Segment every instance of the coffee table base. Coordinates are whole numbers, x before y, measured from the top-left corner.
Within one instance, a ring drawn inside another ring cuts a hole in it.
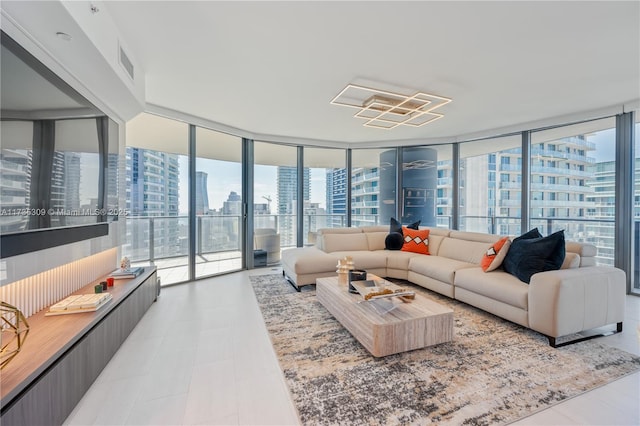
[[[359,303],[362,299],[361,295],[350,294],[347,289],[347,284],[339,284],[337,277],[316,279],[316,294],[319,302],[375,357],[380,357],[421,348],[453,340],[454,336],[452,310],[418,294],[411,303],[403,303],[396,298]]]

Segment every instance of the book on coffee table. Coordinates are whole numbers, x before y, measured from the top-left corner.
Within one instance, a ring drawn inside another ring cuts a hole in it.
[[[411,301],[415,296],[415,292],[407,289],[385,280],[380,279],[378,280],[374,280],[352,281],[351,283],[362,297],[366,301],[394,297],[401,297],[405,301]]]

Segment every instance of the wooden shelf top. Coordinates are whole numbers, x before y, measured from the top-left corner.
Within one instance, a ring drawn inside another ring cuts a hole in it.
[[[4,407],[13,400],[16,396],[49,367],[129,295],[152,275],[156,270],[156,266],[145,266],[145,271],[137,278],[116,280],[114,286],[108,288],[107,292],[112,295],[112,299],[97,311],[57,316],[45,316],[48,306],[26,319],[30,328],[21,350],[0,372],[0,406]],[[72,294],[94,293],[94,286],[106,279],[106,275],[88,284]]]

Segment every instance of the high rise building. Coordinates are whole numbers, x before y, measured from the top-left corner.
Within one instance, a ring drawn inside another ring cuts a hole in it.
[[[294,219],[297,212],[297,168],[292,166],[278,166],[277,171],[277,198],[278,202],[277,207],[279,224],[278,228],[281,236],[281,246],[296,246],[296,222]],[[308,202],[310,198],[310,173],[309,168],[303,168],[303,202]],[[306,224],[305,228],[309,228]]]
[[[2,201],[2,208],[8,210],[21,210],[29,207],[30,191],[30,183],[27,177],[30,175],[31,161],[31,151],[20,149],[2,149],[0,153],[0,194]],[[7,233],[21,231],[26,229],[27,223],[27,216],[21,215],[2,215],[0,218],[0,232]]]
[[[179,221],[169,217],[177,217],[179,204],[179,164],[177,155],[145,149],[128,147],[126,153],[127,210],[131,216],[127,230],[127,241],[131,241],[131,246],[125,248],[125,252],[134,258],[150,259],[149,252],[152,243],[155,257],[174,254],[177,248],[182,248],[185,237],[181,233]],[[157,219],[143,219],[134,217],[157,217]],[[154,242],[149,241],[149,235],[154,235]],[[153,225],[153,232],[149,229]]]
[[[380,173],[379,175],[380,166],[374,167],[358,167],[352,169],[352,226],[359,226],[377,225],[379,218],[379,185]]]
[[[208,190],[207,186],[207,182],[208,174],[202,171],[196,171],[196,215],[204,215],[208,214],[209,210]]]
[[[326,186],[327,190],[326,197],[326,210],[329,217],[327,221],[327,226],[334,227],[338,227],[345,226],[344,219],[346,216],[347,178],[346,169],[344,168],[335,169],[327,169],[326,176]]]

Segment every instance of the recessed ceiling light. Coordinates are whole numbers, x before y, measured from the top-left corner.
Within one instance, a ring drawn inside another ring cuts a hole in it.
[[[62,39],[63,40],[67,41],[71,41],[72,40],[72,36],[66,33],[62,32],[56,32],[56,36]]]
[[[419,127],[443,117],[444,115],[432,111],[451,102],[451,99],[427,93],[418,92],[413,95],[408,95],[349,84],[330,102],[331,104],[354,108],[359,110],[353,117],[367,120],[363,126],[389,130],[401,125]]]

